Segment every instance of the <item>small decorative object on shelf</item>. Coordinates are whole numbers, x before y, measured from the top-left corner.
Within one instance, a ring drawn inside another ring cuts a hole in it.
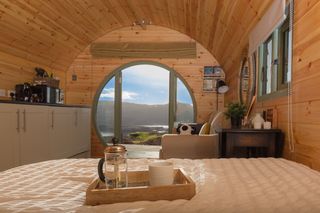
[[[45,85],[49,87],[55,88],[59,88],[59,85],[60,81],[57,77],[53,77],[53,74],[51,73],[50,77],[47,72],[43,68],[37,67],[35,69],[36,75],[33,79],[33,84],[36,85]]]
[[[234,102],[236,103],[229,103],[227,110],[225,113],[226,117],[231,119],[231,124],[232,128],[240,128],[241,126],[242,120],[246,112],[246,107],[245,105],[238,102]]]
[[[269,121],[265,121],[263,124],[263,128],[266,129],[271,129],[271,122]]]
[[[252,119],[252,122],[254,129],[261,129],[264,122],[265,122],[260,113],[256,113],[255,117]]]

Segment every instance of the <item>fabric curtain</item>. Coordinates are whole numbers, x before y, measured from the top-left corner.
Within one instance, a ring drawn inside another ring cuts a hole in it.
[[[252,55],[254,51],[256,51],[259,45],[265,41],[268,37],[274,30],[277,27],[284,21],[286,17],[285,12],[285,7],[286,5],[285,0],[274,0],[270,7],[265,14],[253,29],[250,34],[249,37],[249,55]]]

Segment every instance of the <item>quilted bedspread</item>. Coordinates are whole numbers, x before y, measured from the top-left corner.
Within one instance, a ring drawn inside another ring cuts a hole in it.
[[[175,168],[183,168],[188,175],[196,182],[196,194],[191,200],[159,201],[144,201],[94,206],[84,206],[85,192],[88,185],[97,175],[96,167],[98,159],[68,159],[47,161],[14,168],[0,173],[0,212],[119,212],[123,213],[170,212],[178,213],[183,212],[266,212],[320,212],[320,173],[294,162],[283,159],[265,158],[252,159],[211,159],[197,160],[173,159],[167,160],[174,163]],[[149,163],[156,160],[140,159],[132,159],[128,162],[130,170],[146,170]]]

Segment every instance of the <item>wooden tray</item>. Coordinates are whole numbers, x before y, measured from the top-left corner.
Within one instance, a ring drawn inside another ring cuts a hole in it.
[[[149,182],[148,171],[136,171],[128,172],[128,183],[129,187],[124,188],[110,189],[106,189],[105,184],[101,182],[99,178],[95,179],[89,186],[86,192],[86,198],[85,205],[95,205],[116,203],[121,202],[146,201],[166,200],[185,199],[191,199],[195,194],[195,183],[189,177],[185,175],[184,171],[180,169],[174,169],[174,184],[170,185],[162,186],[149,186]]]

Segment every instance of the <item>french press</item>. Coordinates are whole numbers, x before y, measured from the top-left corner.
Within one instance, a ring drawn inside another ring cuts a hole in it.
[[[126,187],[128,186],[128,177],[127,172],[128,168],[127,163],[127,152],[125,147],[121,145],[118,144],[118,139],[113,137],[112,141],[113,145],[111,146],[107,146],[104,151],[104,158],[101,158],[98,164],[98,171],[99,177],[101,181],[105,182],[107,190],[108,189]],[[103,166],[104,168],[104,173],[103,170]]]

